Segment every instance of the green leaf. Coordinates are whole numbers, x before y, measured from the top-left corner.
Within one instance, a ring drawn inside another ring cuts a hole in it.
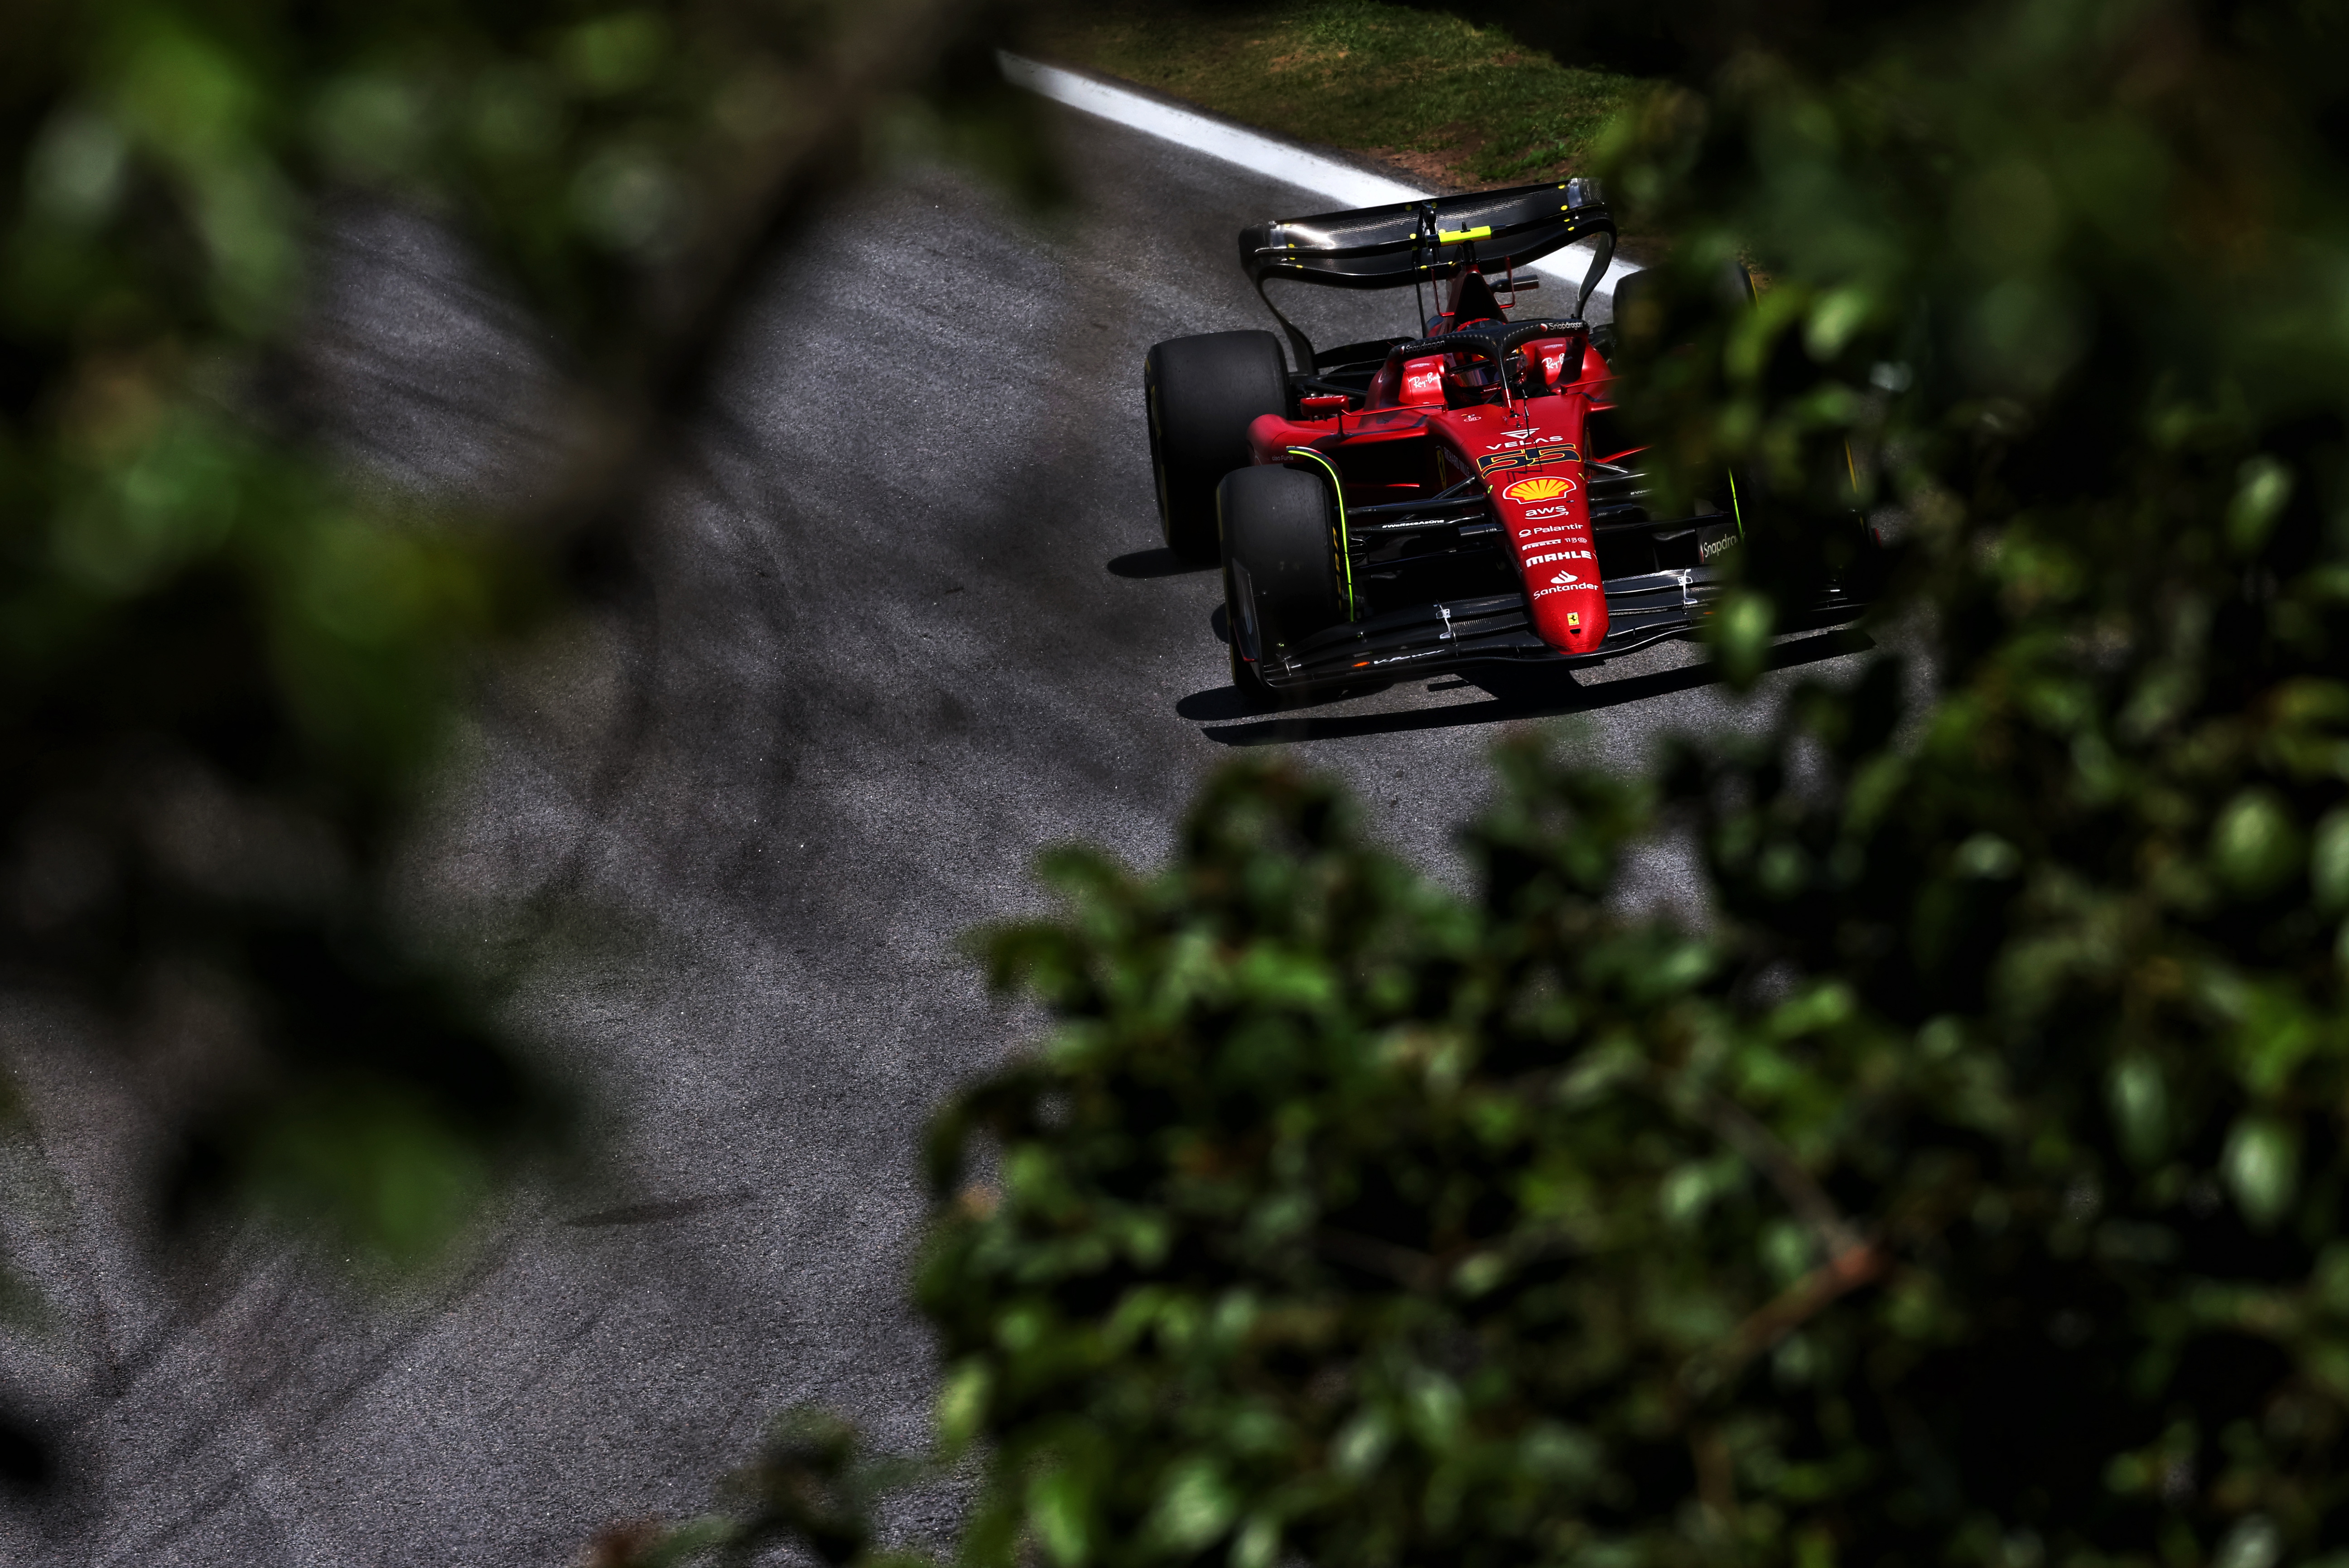
[[[1769,596],[1748,589],[1732,593],[1717,608],[1709,625],[1709,636],[1725,677],[1735,687],[1750,686],[1764,670],[1775,628],[1777,609]]]
[[[1144,1528],[1149,1537],[1173,1553],[1195,1553],[1219,1539],[1229,1527],[1237,1512],[1237,1499],[1225,1480],[1219,1465],[1207,1458],[1194,1458],[1171,1468],[1162,1484],[1158,1502]]]
[[[2158,1064],[2149,1057],[2136,1054],[2116,1062],[2108,1075],[2107,1101],[2124,1149],[2130,1159],[2143,1167],[2160,1159],[2169,1142],[2169,1105],[2166,1082]]]
[[[2262,454],[2244,461],[2226,518],[2227,539],[2238,554],[2253,555],[2264,543],[2292,493],[2293,478],[2290,468],[2271,455]]]
[[[2271,1117],[2251,1116],[2239,1118],[2230,1131],[2222,1159],[2222,1170],[2229,1188],[2250,1222],[2260,1230],[2272,1229],[2283,1217],[2295,1192],[2298,1179],[2299,1142],[2289,1126]]]
[[[2329,812],[2319,823],[2314,835],[2310,867],[2312,887],[2318,908],[2333,912],[2349,907],[2349,806]]]
[[[1079,1568],[1087,1562],[1092,1547],[1091,1490],[1085,1479],[1064,1466],[1046,1468],[1030,1481],[1027,1490],[1027,1514],[1041,1544],[1061,1568]]]
[[[2298,869],[2302,844],[2288,806],[2272,789],[2258,785],[2238,794],[2220,813],[2212,830],[2212,857],[2220,876],[2240,892],[2255,895],[2271,890]]]

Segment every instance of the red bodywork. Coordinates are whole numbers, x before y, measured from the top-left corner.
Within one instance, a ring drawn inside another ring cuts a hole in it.
[[[1257,418],[1247,433],[1256,463],[1296,463],[1316,453],[1339,478],[1343,504],[1356,506],[1433,497],[1471,477],[1484,482],[1526,594],[1533,629],[1550,647],[1571,656],[1595,653],[1607,635],[1609,616],[1589,524],[1584,468],[1587,423],[1592,410],[1607,407],[1608,366],[1579,326],[1558,336],[1537,338],[1514,350],[1525,395],[1501,402],[1482,402],[1492,389],[1474,384],[1490,362],[1436,353],[1386,367],[1372,382],[1362,409],[1318,419]],[[1421,442],[1416,459],[1394,450],[1384,462],[1380,449]]]

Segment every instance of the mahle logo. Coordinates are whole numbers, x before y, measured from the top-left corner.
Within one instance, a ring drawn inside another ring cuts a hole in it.
[[[1526,503],[1551,502],[1570,493],[1576,486],[1571,479],[1555,476],[1545,476],[1518,481],[1504,489],[1503,494],[1509,499]]]

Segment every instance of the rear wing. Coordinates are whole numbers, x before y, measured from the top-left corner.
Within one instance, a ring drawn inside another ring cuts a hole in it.
[[[1614,238],[1615,225],[1595,181],[1575,180],[1258,223],[1239,232],[1241,264],[1252,281],[1280,277],[1350,288],[1382,288],[1440,281],[1471,260],[1485,270],[1525,268],[1539,258],[1594,234]]]
[[[1617,230],[1596,180],[1575,180],[1263,223],[1240,230],[1238,244],[1242,267],[1299,351],[1301,373],[1313,369],[1310,345],[1263,294],[1266,282],[1277,278],[1354,289],[1391,288],[1442,281],[1470,265],[1482,271],[1517,270],[1575,242],[1598,236],[1599,253],[1581,290],[1575,314],[1577,318],[1611,260]]]

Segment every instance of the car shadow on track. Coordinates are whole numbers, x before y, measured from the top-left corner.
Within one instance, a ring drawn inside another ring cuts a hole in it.
[[[1294,711],[1265,715],[1245,722],[1204,725],[1200,733],[1227,746],[1257,746],[1435,730],[1516,720],[1585,712],[1697,689],[1721,680],[1716,665],[1710,660],[1584,687],[1568,671],[1498,669],[1472,671],[1464,681],[1492,693],[1492,701],[1394,711],[1318,716]],[[1793,668],[1873,649],[1878,644],[1864,632],[1847,628],[1790,639],[1773,648],[1768,669]],[[1237,717],[1242,711],[1238,693],[1228,687],[1193,695],[1177,705],[1178,713],[1195,719]]]
[[[1198,562],[1181,556],[1170,548],[1163,547],[1124,554],[1107,562],[1105,569],[1112,575],[1127,578],[1157,578],[1215,570],[1218,564],[1213,561]]]

